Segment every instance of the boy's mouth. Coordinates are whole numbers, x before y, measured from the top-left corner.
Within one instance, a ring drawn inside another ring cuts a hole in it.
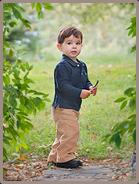
[[[71,51],[72,54],[76,54],[78,52],[76,51]]]

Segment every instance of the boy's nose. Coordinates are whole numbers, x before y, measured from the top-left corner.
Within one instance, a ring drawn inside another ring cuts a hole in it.
[[[74,45],[71,47],[76,48],[76,44],[72,44]]]

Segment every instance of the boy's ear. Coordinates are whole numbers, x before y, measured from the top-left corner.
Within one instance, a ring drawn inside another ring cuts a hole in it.
[[[61,52],[61,44],[59,43],[57,43],[57,47]]]

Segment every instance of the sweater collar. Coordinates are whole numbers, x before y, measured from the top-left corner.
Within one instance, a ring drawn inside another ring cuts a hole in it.
[[[66,60],[68,62],[73,66],[77,66],[78,64],[78,67],[81,62],[77,59],[78,63],[77,63],[70,58],[64,54],[62,56],[62,60]]]

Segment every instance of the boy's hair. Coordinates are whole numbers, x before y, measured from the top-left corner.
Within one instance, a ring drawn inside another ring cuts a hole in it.
[[[58,39],[57,38],[58,43],[62,44],[64,42],[65,38],[70,37],[72,35],[76,37],[77,38],[81,38],[81,42],[82,44],[83,37],[82,32],[78,29],[74,27],[66,27],[64,28],[59,32]]]

